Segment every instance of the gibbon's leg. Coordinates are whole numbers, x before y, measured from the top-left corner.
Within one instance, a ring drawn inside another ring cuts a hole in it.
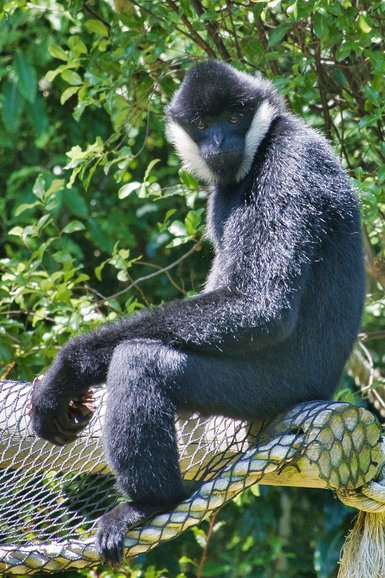
[[[262,352],[243,357],[214,356],[203,352],[178,350],[151,339],[135,339],[124,342],[116,348],[111,361],[107,381],[108,392],[104,428],[104,438],[107,458],[117,477],[120,488],[135,501],[152,505],[175,503],[185,495],[179,472],[175,433],[175,418],[178,411],[199,412],[203,415],[220,415],[250,420],[271,418],[303,398],[304,393],[298,385],[288,382],[288,365],[284,363],[284,371],[277,363],[275,370],[269,357],[265,366],[262,358],[268,355]]]
[[[104,440],[107,458],[117,477],[119,487],[135,501],[152,505],[167,504],[178,501],[185,496],[179,471],[175,434],[175,420],[176,408],[166,391],[166,380],[172,381],[174,376],[181,371],[181,356],[176,352],[163,346],[160,342],[147,340],[130,340],[118,346],[113,354],[107,378],[107,397],[104,430]]]
[[[155,513],[169,510],[189,495],[183,484],[179,468],[175,429],[175,417],[178,410],[199,411],[205,415],[218,414],[250,419],[272,415],[271,402],[275,398],[275,413],[287,408],[287,399],[282,395],[281,404],[277,405],[277,383],[269,390],[272,385],[272,372],[270,368],[269,384],[261,385],[258,373],[265,374],[263,367],[255,363],[247,362],[246,358],[238,359],[208,355],[202,352],[177,350],[153,340],[136,339],[124,342],[116,348],[111,361],[107,382],[108,391],[104,430],[104,438],[107,459],[116,476],[119,488],[133,501],[118,506],[103,516],[100,521],[97,536],[97,549],[107,562],[118,563],[122,558],[124,537],[128,527],[136,525]]]
[[[104,430],[104,441],[107,460],[115,473],[118,485],[123,492],[133,501],[119,505],[103,515],[99,522],[96,538],[96,548],[105,561],[114,565],[118,564],[122,559],[124,538],[127,529],[159,511],[167,511],[188,495],[183,485],[179,468],[177,447],[175,433],[175,406],[166,392],[165,381],[172,382],[174,376],[181,372],[182,356],[163,346],[160,342],[147,340],[131,340],[121,344],[115,350],[110,364],[107,381],[107,397]]]

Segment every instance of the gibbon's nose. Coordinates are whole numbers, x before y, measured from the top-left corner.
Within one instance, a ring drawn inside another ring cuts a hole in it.
[[[219,147],[221,146],[224,140],[224,135],[222,130],[218,129],[213,132],[213,144]]]

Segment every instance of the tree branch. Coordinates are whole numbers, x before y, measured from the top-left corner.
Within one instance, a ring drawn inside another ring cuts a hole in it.
[[[324,128],[327,138],[331,139],[331,135],[332,123],[328,105],[327,102],[327,91],[325,79],[325,76],[321,59],[321,42],[315,36],[313,29],[313,25],[311,22],[311,34],[312,38],[315,48],[314,52],[315,60],[315,64],[317,73],[319,90],[323,113],[324,123],[325,127]]]
[[[183,23],[189,31],[192,39],[207,53],[210,58],[216,58],[216,55],[209,45],[196,31],[190,22],[185,15],[181,13],[180,7],[172,0],[165,0],[170,7],[179,17]]]
[[[207,555],[209,543],[213,533],[215,523],[217,518],[220,511],[220,509],[212,514],[211,519],[210,517],[209,527],[206,538],[204,547],[199,565],[197,572],[197,578],[201,578],[204,565],[207,558]]]
[[[231,25],[231,27],[234,38],[235,45],[237,53],[239,60],[243,60],[243,55],[240,46],[236,29],[234,24],[232,10],[232,1],[228,0],[226,7]]]
[[[84,9],[92,15],[95,19],[100,21],[101,22],[110,30],[111,26],[111,24],[109,23],[102,17],[96,12],[93,9],[87,2],[84,2],[83,7],[84,5]]]
[[[375,332],[367,333],[363,333],[359,335],[360,340],[361,342],[365,342],[371,340],[380,340],[385,339],[385,331],[377,331]]]
[[[174,25],[174,29],[191,40],[192,41],[197,43],[206,53],[208,48],[212,53],[212,57],[210,53],[209,55],[210,57],[215,58],[215,54],[211,50],[211,49],[199,35],[193,29],[194,35],[190,34],[178,26]],[[153,11],[147,8],[141,3],[135,0],[128,0],[140,10],[148,14],[153,18],[161,23],[162,27],[165,20],[160,17],[156,15]],[[179,15],[179,9],[177,9],[178,17]]]
[[[208,20],[204,19],[204,25],[209,35],[212,39],[218,50],[223,60],[227,61],[231,59],[231,57],[224,44],[221,37],[219,32],[217,23],[212,20]],[[205,10],[201,4],[200,0],[192,0],[192,4],[197,14],[201,17],[205,14]]]
[[[165,267],[147,275],[140,277],[132,282],[132,283],[122,290],[96,303],[100,305],[109,300],[114,299],[123,295],[136,286],[141,283],[162,274],[166,274],[170,270],[178,265],[190,256],[196,251],[200,249],[202,245],[201,240],[188,251],[178,259]]]
[[[256,18],[257,30],[259,39],[261,42],[263,46],[266,53],[270,52],[269,51],[268,40],[266,36],[264,23],[263,22],[259,13]],[[271,60],[270,59],[269,64],[270,68],[273,74],[278,76],[279,72],[278,67],[275,61]]]
[[[366,270],[368,275],[378,281],[383,289],[385,290],[385,261],[378,259],[371,244],[367,229],[364,229],[364,244],[366,256]]]

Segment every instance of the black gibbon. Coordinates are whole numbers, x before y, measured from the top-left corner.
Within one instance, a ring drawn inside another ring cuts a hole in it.
[[[118,321],[71,340],[59,352],[53,364],[34,389],[32,399],[32,417],[35,433],[55,444],[72,442],[84,424],[72,420],[68,405],[95,385],[107,381],[108,395],[104,431],[106,455],[121,490],[133,500],[115,507],[101,518],[96,540],[99,552],[108,562],[117,563],[123,556],[123,539],[128,528],[154,513],[167,510],[187,495],[179,470],[174,418],[181,409],[250,420],[270,418],[302,401],[331,398],[359,329],[364,297],[364,273],[358,201],[349,179],[327,140],[287,110],[284,101],[269,81],[240,72],[219,61],[200,63],[189,72],[166,112],[167,134],[187,169],[210,185],[207,232],[216,252],[204,290],[195,297],[174,301]]]

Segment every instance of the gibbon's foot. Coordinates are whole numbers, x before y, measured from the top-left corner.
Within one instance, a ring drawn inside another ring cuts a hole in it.
[[[119,565],[122,561],[124,556],[124,541],[127,531],[131,528],[139,525],[145,521],[150,519],[156,514],[165,512],[172,509],[175,504],[167,506],[146,506],[128,502],[117,506],[103,515],[99,521],[96,536],[96,550],[104,562],[115,567]]]

